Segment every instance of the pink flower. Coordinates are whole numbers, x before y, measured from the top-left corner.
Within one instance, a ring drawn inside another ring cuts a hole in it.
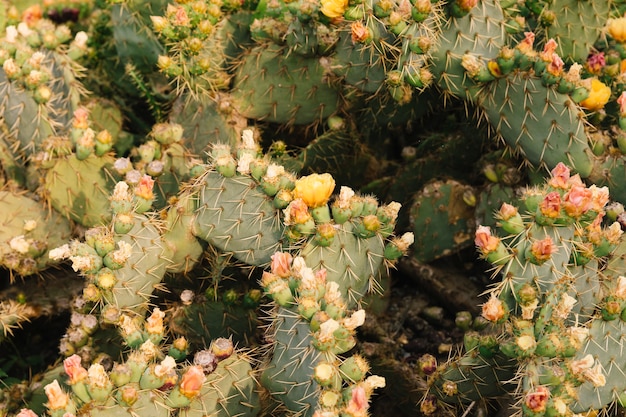
[[[549,397],[550,397],[550,391],[544,386],[540,386],[533,392],[529,392],[526,396],[525,400],[525,404],[531,412],[540,413],[545,411]]]
[[[500,239],[497,237],[492,235],[489,227],[480,225],[477,229],[475,233],[475,243],[478,248],[482,253],[486,255],[491,252],[495,251],[500,243]]]
[[[619,97],[618,96],[617,102],[619,106],[620,117],[626,117],[626,91],[623,91]]]
[[[572,217],[578,217],[580,216],[592,207],[592,191],[584,186],[577,185],[572,187],[565,195],[564,198],[563,207],[567,214]]]
[[[542,214],[547,217],[551,218],[555,218],[559,216],[561,205],[561,198],[558,192],[554,191],[556,192],[551,192],[546,195],[543,200],[539,205],[539,209]]]
[[[68,375],[69,379],[68,383],[71,385],[81,381],[87,377],[88,373],[86,369],[81,365],[81,358],[79,355],[75,354],[63,360],[63,364],[65,372]]]
[[[535,38],[535,34],[532,32],[526,32],[524,33],[525,37],[522,41],[520,41],[516,47],[519,50],[523,53],[527,54],[531,54],[535,51],[533,51],[533,46]]]
[[[563,71],[564,63],[560,56],[556,53],[552,55],[552,59],[546,69],[549,73],[556,76],[560,76],[561,75]]]
[[[586,67],[589,72],[593,74],[598,75],[602,72],[603,68],[606,66],[606,62],[604,52],[596,52],[598,53],[593,53],[588,56],[586,64]]]
[[[498,213],[500,219],[506,221],[515,216],[518,214],[518,209],[512,205],[505,202],[506,203],[503,203]]]
[[[20,412],[15,416],[18,417],[38,417],[38,415],[36,413],[29,409],[24,408],[20,410]]]
[[[549,181],[548,180],[548,185],[554,188],[568,189],[568,181],[570,177],[570,169],[566,165],[560,162],[551,170],[551,177]]]
[[[357,385],[352,391],[350,401],[349,399],[348,404],[346,407],[346,414],[355,417],[363,417],[367,416],[368,405],[368,401],[365,389],[361,385]]]
[[[546,43],[543,50],[540,54],[540,56],[544,61],[549,62],[553,60],[553,56],[555,53],[558,46],[557,42],[553,39],[551,37]]]
[[[195,365],[197,366],[190,366],[183,375],[179,387],[179,389],[182,394],[189,398],[192,398],[198,395],[206,379],[206,377],[203,371],[201,366]]]
[[[291,254],[284,252],[275,252],[271,257],[271,264],[270,268],[272,273],[282,278],[288,278],[291,274],[291,268],[292,258]]]
[[[138,197],[142,198],[145,200],[150,200],[154,199],[153,189],[155,181],[151,176],[147,175],[143,175],[134,190],[134,194]]]

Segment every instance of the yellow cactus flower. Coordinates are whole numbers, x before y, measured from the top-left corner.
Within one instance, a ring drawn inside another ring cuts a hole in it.
[[[331,175],[327,173],[323,174],[312,174],[301,178],[296,181],[293,193],[294,199],[302,199],[309,208],[316,208],[325,205],[333,192],[335,187],[335,182]]]
[[[591,80],[591,88],[588,97],[584,100],[579,103],[584,108],[591,111],[596,111],[602,109],[609,100],[611,95],[611,89],[599,80],[595,78]]]
[[[617,42],[623,43],[626,42],[626,17],[620,17],[622,18],[613,19],[609,20],[608,25],[608,32],[613,39]]]
[[[334,19],[342,17],[348,6],[348,0],[321,0],[321,6],[320,11],[329,18]]]

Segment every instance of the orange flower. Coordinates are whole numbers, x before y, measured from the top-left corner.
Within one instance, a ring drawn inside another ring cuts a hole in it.
[[[281,252],[275,252],[271,257],[271,264],[270,268],[272,273],[282,278],[288,278],[291,274],[291,269],[292,257],[289,253]]]
[[[351,32],[351,36],[353,43],[360,43],[366,41],[370,36],[369,32],[366,26],[358,21],[354,21],[350,26]]]
[[[153,187],[155,182],[150,175],[143,175],[134,190],[134,194],[138,197],[142,198],[145,200],[150,200],[154,199]]]
[[[505,202],[504,202],[501,207],[498,213],[500,219],[506,221],[510,219],[518,214],[518,209],[514,206]]]
[[[489,227],[480,225],[477,229],[475,233],[475,243],[479,250],[485,255],[489,254],[488,253],[496,251],[501,240],[497,237],[492,235]]]
[[[183,375],[180,384],[179,389],[182,394],[189,398],[193,398],[199,394],[203,384],[205,382],[206,378],[201,366],[195,365],[197,366],[190,366]]]
[[[554,244],[551,238],[549,236],[544,239],[534,241],[531,246],[530,251],[537,261],[543,262],[550,259],[551,255],[557,251],[557,248]]]
[[[548,185],[555,188],[568,189],[568,181],[570,177],[570,169],[566,165],[560,162],[551,170],[551,177],[548,182]]]

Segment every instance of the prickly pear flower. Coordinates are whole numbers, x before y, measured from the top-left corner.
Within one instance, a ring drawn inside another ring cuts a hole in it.
[[[548,185],[554,188],[565,189],[569,189],[570,169],[566,165],[560,162],[550,171],[551,177],[548,181]]]
[[[291,274],[291,264],[293,259],[291,255],[287,252],[275,252],[271,257],[271,262],[270,269],[272,273],[282,278],[288,278]]]
[[[334,339],[334,332],[341,327],[340,323],[333,319],[328,319],[320,325],[319,334],[317,338],[322,343],[330,341]]]
[[[555,76],[561,76],[563,72],[564,65],[564,61],[562,59],[558,54],[554,53],[551,60],[546,68],[546,71]]]
[[[202,387],[206,379],[206,377],[203,371],[201,366],[195,365],[189,367],[182,376],[179,387],[180,392],[188,398],[193,398],[199,394]]]
[[[312,174],[298,179],[295,183],[295,187],[293,191],[293,195],[295,199],[302,199],[309,208],[316,208],[325,205],[333,192],[335,187],[335,182],[332,176],[327,173],[322,174]]]
[[[18,24],[17,29],[20,35],[21,35],[26,38],[27,37],[28,37],[35,32],[34,31],[30,29],[30,27],[24,22],[22,22]]]
[[[589,334],[589,329],[585,327],[575,326],[571,326],[566,329],[566,334],[571,338],[579,345],[583,343],[587,338]]]
[[[73,123],[73,127],[77,129],[87,129],[89,126],[89,122],[88,118],[89,116],[89,112],[87,108],[83,107],[80,107],[75,110],[73,115],[74,117]]]
[[[617,42],[622,43],[626,42],[626,17],[622,17],[620,18],[610,19],[607,23],[607,30],[611,37]]]
[[[321,0],[321,6],[320,11],[326,16],[332,19],[336,19],[342,17],[348,6],[348,0]]]
[[[480,225],[477,229],[475,233],[475,243],[478,249],[485,255],[495,251],[498,247],[500,243],[500,239],[497,237],[492,235],[489,227]]]
[[[522,315],[522,319],[527,320],[532,320],[534,316],[534,313],[537,308],[539,304],[539,300],[535,298],[535,300],[525,304],[521,305]]]
[[[268,165],[266,173],[263,179],[267,181],[270,181],[284,174],[285,170],[283,166],[276,164],[272,163]]]
[[[64,371],[69,376],[68,384],[72,385],[85,379],[88,375],[87,371],[81,364],[81,358],[78,354],[74,354],[63,361]]]
[[[302,273],[303,269],[308,268],[305,261],[303,257],[299,256],[298,256],[293,259],[293,261],[291,267],[291,271],[293,275],[294,276],[298,278],[302,277]]]
[[[530,253],[534,259],[537,263],[542,263],[548,260],[552,255],[554,253],[558,251],[558,249],[549,235],[545,238],[540,240],[535,240],[531,245],[530,249]]]
[[[87,33],[83,31],[80,31],[76,33],[74,40],[72,44],[74,46],[81,50],[86,48],[87,46],[88,37]]]
[[[609,100],[611,95],[611,89],[606,84],[595,78],[591,80],[591,87],[589,92],[589,96],[584,100],[580,102],[581,107],[591,111],[596,111],[602,109],[606,104]]]
[[[565,293],[554,309],[553,316],[558,319],[563,320],[567,319],[573,307],[577,302],[576,298],[573,297],[566,293]]]
[[[613,222],[604,232],[604,236],[611,245],[617,245],[619,242],[623,233],[621,226],[618,222]]]
[[[5,32],[5,41],[9,43],[15,43],[18,35],[18,32],[16,27],[12,25],[6,27]]]
[[[66,259],[70,257],[71,256],[71,252],[69,244],[65,244],[61,246],[53,249],[49,251],[48,255],[51,260],[53,260],[57,261]]]
[[[482,316],[486,319],[490,321],[495,323],[500,321],[506,317],[506,311],[504,305],[504,303],[493,294],[492,294],[488,301],[483,304],[482,309]]]
[[[45,406],[51,411],[60,410],[66,408],[70,400],[68,394],[63,391],[60,386],[58,381],[56,380],[50,383],[44,387],[44,391],[47,397],[48,401]]]
[[[374,389],[383,388],[386,386],[386,382],[385,378],[377,375],[371,375],[364,380],[366,381],[363,381],[362,385],[365,389],[368,394],[372,393]]]
[[[520,41],[516,47],[519,51],[523,53],[528,55],[532,55],[535,54],[533,47],[534,42],[535,38],[535,34],[532,32],[526,32],[524,33],[525,37],[522,41]]]
[[[402,235],[402,236],[398,238],[394,238],[392,241],[401,252],[406,253],[411,245],[414,243],[414,236],[413,232],[407,232]]]
[[[583,371],[583,377],[594,385],[594,387],[601,387],[606,385],[606,377],[603,372],[602,366],[599,362],[595,367],[587,369]]]
[[[12,250],[22,254],[24,254],[28,253],[30,246],[29,242],[25,239],[24,235],[21,235],[14,237],[9,241],[9,245]]]
[[[139,349],[140,354],[144,357],[147,362],[157,357],[161,354],[160,350],[156,345],[155,347],[154,343],[149,339],[142,343]]]
[[[22,408],[16,416],[17,417],[38,417],[38,415],[33,411],[29,409],[23,408]]]
[[[93,148],[95,145],[95,137],[96,135],[94,130],[90,128],[86,127],[81,136],[77,139],[77,144],[86,148]]]
[[[238,159],[237,166],[237,171],[241,174],[249,174],[250,172],[250,166],[251,162],[253,162],[255,158],[253,155],[247,153],[243,153]]]
[[[619,298],[626,299],[626,277],[624,276],[619,276],[617,280],[616,290],[615,288],[614,296]]]
[[[587,70],[591,73],[596,75],[600,75],[603,69],[606,65],[605,55],[604,52],[597,52],[589,55],[585,64]]]
[[[255,150],[259,147],[258,146],[254,138],[254,131],[251,129],[244,129],[242,132],[242,147],[245,149],[251,150]]]
[[[88,370],[88,374],[89,384],[96,387],[101,388],[107,387],[111,382],[107,373],[102,365],[98,363],[95,363],[90,366]]]
[[[470,77],[476,77],[481,71],[484,67],[484,63],[475,55],[468,53],[463,55],[461,64]]]
[[[558,44],[555,40],[551,38],[546,43],[543,50],[539,55],[541,56],[540,57],[543,61],[550,62],[554,59],[553,56],[555,53],[558,46]]]
[[[568,70],[563,76],[564,80],[572,83],[576,85],[581,79],[581,71],[584,67],[579,63],[573,63]]]
[[[479,0],[456,0],[456,2],[461,9],[462,10],[468,12],[477,5],[478,1]]]
[[[40,4],[35,4],[25,9],[22,15],[22,21],[30,27],[33,27],[43,16],[43,10]]]
[[[368,406],[368,399],[365,390],[362,386],[358,385],[351,391],[351,397],[348,401],[348,403],[345,410],[345,414],[355,417],[363,417],[367,416]]]
[[[284,221],[285,225],[290,226],[288,225],[304,224],[309,221],[312,217],[309,211],[309,207],[302,199],[298,198],[290,202],[288,206],[283,211],[285,216]]]
[[[163,334],[164,330],[163,318],[165,317],[165,313],[160,310],[159,308],[155,308],[150,315],[146,320],[144,327],[147,332],[153,334]]]
[[[110,252],[111,259],[116,263],[120,264],[124,264],[133,253],[132,249],[132,245],[124,241],[117,242],[118,249]]]
[[[353,312],[351,316],[342,320],[342,324],[345,328],[349,330],[353,330],[360,326],[364,325],[366,314],[365,310],[361,309]]]
[[[337,282],[331,281],[332,282],[327,282],[326,286],[326,290],[324,295],[324,299],[328,305],[338,301],[342,300],[342,296],[339,290],[339,286]]]
[[[300,288],[305,289],[315,289],[318,283],[315,274],[311,268],[307,267],[302,269],[300,275]]]
[[[554,218],[558,217],[560,213],[561,203],[561,198],[558,192],[554,191],[547,194],[544,198],[539,205],[539,209],[542,215],[549,218]]]
[[[338,198],[336,199],[334,203],[338,208],[345,209],[350,209],[351,205],[352,198],[355,196],[355,192],[349,187],[345,186],[341,186]]]
[[[161,16],[150,16],[154,31],[158,33],[162,32],[162,31],[168,27],[168,21],[165,17]]]
[[[95,266],[94,259],[90,256],[70,256],[70,260],[72,261],[72,267],[75,272],[82,271],[86,271],[91,270]]]
[[[589,354],[579,360],[572,360],[569,365],[570,368],[573,374],[577,376],[582,374],[586,370],[590,369],[594,365],[595,361],[592,355]]]
[[[23,230],[28,233],[36,229],[37,225],[37,221],[32,219],[28,219],[30,220],[25,220],[23,226]]]
[[[362,22],[358,21],[354,21],[350,26],[351,34],[351,38],[353,43],[361,43],[366,41],[370,38],[370,34],[366,26]]]
[[[599,213],[601,213],[609,200],[609,188],[605,186],[601,187],[597,187],[594,183],[589,188],[592,194],[592,205],[591,209]]]
[[[532,392],[527,393],[525,399],[525,404],[528,409],[533,412],[537,413],[541,413],[545,411],[550,396],[550,392],[548,388],[544,386],[539,386]]]
[[[158,378],[169,376],[176,367],[176,362],[174,358],[168,355],[162,360],[160,364],[155,365],[154,369],[154,373]]]
[[[4,61],[3,65],[3,69],[6,74],[8,78],[13,78],[17,76],[21,71],[20,67],[17,64],[13,58],[9,58]]]
[[[510,219],[518,214],[518,209],[514,206],[505,202],[501,205],[501,206],[498,212],[498,218],[502,220],[506,221]]]
[[[140,178],[139,182],[134,189],[134,193],[136,196],[148,201],[154,199],[153,187],[155,182],[150,175],[144,175]]]
[[[574,186],[563,196],[563,207],[566,213],[571,217],[578,218],[592,207],[593,201],[593,194],[592,190],[584,186]]]

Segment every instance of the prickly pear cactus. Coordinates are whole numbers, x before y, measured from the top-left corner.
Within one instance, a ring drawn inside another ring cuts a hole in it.
[[[622,232],[618,222],[606,227],[602,223],[608,198],[608,189],[584,185],[577,174],[573,176],[565,165],[559,163],[544,186],[527,189],[523,195],[520,208],[504,203],[497,214],[499,228],[509,236],[498,237],[486,226],[477,227],[475,241],[480,254],[495,267],[502,280],[489,293],[489,298],[483,305],[483,317],[492,323],[487,333],[468,332],[465,339],[466,352],[463,357],[441,367],[430,376],[431,393],[446,402],[462,402],[500,395],[505,392],[514,393],[523,416],[543,415],[566,415],[610,406],[624,388],[614,372],[616,357],[608,353],[622,344],[621,314],[623,301],[622,289],[624,282],[621,257],[610,258],[614,249],[623,245]],[[432,398],[427,397],[423,407],[432,410]]]

